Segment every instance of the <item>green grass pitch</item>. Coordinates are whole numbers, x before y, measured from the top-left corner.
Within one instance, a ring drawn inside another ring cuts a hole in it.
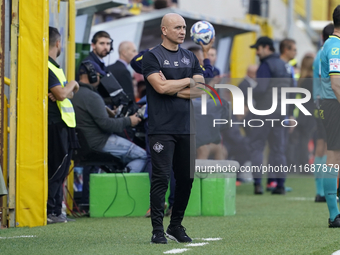
[[[326,203],[314,203],[315,189],[314,179],[309,176],[304,178],[291,178],[287,179],[286,185],[292,187],[293,191],[284,196],[272,195],[267,191],[263,196],[253,196],[253,184],[245,184],[237,187],[236,208],[236,216],[216,217],[185,217],[183,224],[187,229],[187,234],[193,238],[195,243],[208,242],[205,246],[190,247],[170,241],[167,245],[150,245],[151,231],[150,219],[141,217],[111,218],[81,218],[73,222],[33,228],[14,228],[0,231],[0,254],[121,254],[160,254],[175,249],[190,249],[180,254],[190,255],[196,254],[331,254],[340,248],[340,229],[328,229],[328,212]],[[198,238],[223,238],[217,241],[203,241]],[[169,222],[169,218],[165,218],[164,225],[166,229]]]

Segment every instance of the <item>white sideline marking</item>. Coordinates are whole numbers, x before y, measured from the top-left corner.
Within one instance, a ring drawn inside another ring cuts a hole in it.
[[[287,200],[300,201],[314,201],[314,198],[312,197],[288,197]]]
[[[6,237],[0,237],[0,239],[4,239],[19,238],[28,238],[37,237],[34,235],[22,235],[20,236]]]
[[[188,247],[203,246],[208,244],[210,243],[204,242],[202,243],[192,243],[184,246]]]
[[[333,254],[332,252],[332,255],[340,255],[340,250],[339,250],[337,252],[336,250]]]
[[[195,240],[212,241],[218,241],[223,239],[221,238],[217,237],[219,238],[192,238]]]
[[[189,250],[190,249],[183,248],[185,249],[174,249],[167,251],[164,252],[164,254],[175,254],[182,253]]]

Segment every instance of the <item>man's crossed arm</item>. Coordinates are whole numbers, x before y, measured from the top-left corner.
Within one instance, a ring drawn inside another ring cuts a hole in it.
[[[204,83],[204,79],[202,75],[194,75],[193,78],[185,78],[177,80],[167,80],[163,73],[160,70],[159,73],[154,73],[148,76],[147,78],[149,82],[156,91],[160,94],[175,95],[177,92],[177,97],[187,99],[196,98],[201,96],[204,92],[197,87],[204,88],[204,85],[198,84],[198,82]]]

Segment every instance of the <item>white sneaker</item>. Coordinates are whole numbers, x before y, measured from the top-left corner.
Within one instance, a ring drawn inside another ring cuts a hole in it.
[[[47,224],[61,223],[65,223],[68,221],[64,219],[65,218],[63,218],[59,216],[61,215],[57,216],[53,214],[49,214],[47,217]]]
[[[73,222],[76,220],[74,219],[68,218],[67,216],[62,213],[63,214],[61,214],[57,217],[60,218],[64,220],[66,220],[66,222]]]

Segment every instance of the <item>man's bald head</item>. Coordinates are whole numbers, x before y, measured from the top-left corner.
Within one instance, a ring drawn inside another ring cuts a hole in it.
[[[118,49],[118,53],[121,54],[125,51],[129,49],[130,48],[134,47],[134,44],[132,42],[128,41],[125,41],[121,42]]]
[[[184,21],[184,19],[181,15],[174,13],[167,13],[169,14],[165,14],[162,19],[161,24],[161,28],[164,27],[169,27],[170,25],[179,21]]]
[[[129,64],[134,56],[137,54],[137,51],[135,46],[133,42],[128,41],[124,41],[120,43],[118,50],[119,54],[119,58],[123,60],[127,63]]]
[[[174,13],[169,13],[165,15],[164,15],[161,22],[162,39],[163,39],[162,45],[170,50],[177,50],[179,44],[181,44],[184,42],[186,33],[186,23],[183,17],[178,14]]]

